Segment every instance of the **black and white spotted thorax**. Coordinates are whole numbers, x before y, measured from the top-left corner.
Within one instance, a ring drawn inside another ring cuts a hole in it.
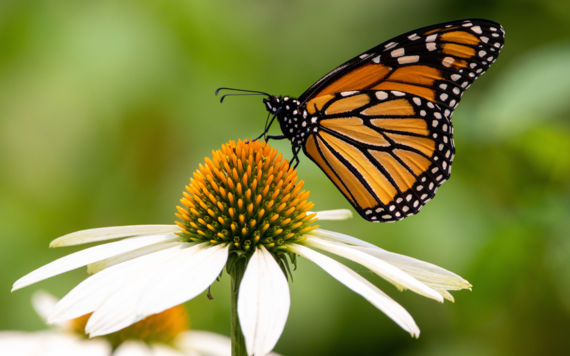
[[[282,97],[271,96],[263,100],[266,108],[271,114],[276,115],[283,133],[292,143],[293,147],[302,147],[311,132],[318,130],[317,124],[318,120],[317,113],[311,116],[296,98],[286,96]]]

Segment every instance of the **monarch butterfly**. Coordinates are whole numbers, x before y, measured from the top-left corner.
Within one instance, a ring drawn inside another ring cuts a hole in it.
[[[417,213],[435,194],[439,186],[449,178],[455,150],[451,117],[465,90],[494,63],[504,44],[504,29],[497,23],[482,19],[467,19],[425,27],[396,37],[369,50],[337,67],[314,84],[298,98],[273,96],[266,93],[249,91],[268,96],[262,101],[273,118],[262,135],[266,134],[274,119],[279,122],[283,135],[267,138],[291,140],[295,162],[299,163],[298,155],[300,148],[329,178],[364,219],[374,222],[393,222]]]

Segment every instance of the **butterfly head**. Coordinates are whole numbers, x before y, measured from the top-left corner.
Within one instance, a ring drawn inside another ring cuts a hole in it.
[[[288,97],[289,96],[281,97],[270,96],[263,101],[266,106],[266,108],[271,114],[276,115],[278,121],[279,121],[281,129],[284,135],[292,142],[293,146],[302,146],[307,136],[305,131],[309,132],[306,117],[306,110],[305,112],[305,117],[300,107],[301,103],[296,98]]]

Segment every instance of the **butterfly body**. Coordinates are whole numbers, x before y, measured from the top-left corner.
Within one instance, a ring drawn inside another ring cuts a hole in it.
[[[362,217],[373,222],[394,222],[419,212],[424,205],[433,198],[439,186],[449,179],[455,151],[451,118],[465,90],[494,63],[504,43],[504,29],[495,22],[479,19],[468,19],[431,26],[406,33],[381,44],[339,66],[319,80],[298,98],[269,96],[264,101],[267,110],[279,121],[284,137],[291,141],[295,160],[300,149],[325,173]]]

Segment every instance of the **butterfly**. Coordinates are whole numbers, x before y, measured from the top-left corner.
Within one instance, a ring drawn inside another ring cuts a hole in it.
[[[481,19],[467,19],[425,27],[396,37],[369,50],[338,66],[314,84],[299,97],[273,96],[266,93],[250,91],[268,96],[262,101],[273,118],[262,135],[266,134],[274,119],[279,122],[283,135],[266,137],[274,139],[288,139],[292,142],[293,162],[299,163],[298,154],[301,149],[328,177],[364,219],[374,222],[394,222],[419,212],[424,205],[434,197],[439,186],[449,179],[455,151],[451,118],[465,90],[495,62],[504,44],[504,30],[497,22]]]

